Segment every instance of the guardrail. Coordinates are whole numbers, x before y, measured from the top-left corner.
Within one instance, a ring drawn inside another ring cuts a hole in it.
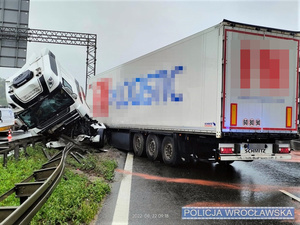
[[[62,137],[69,142],[62,151],[52,157],[48,162],[43,165],[41,169],[36,171],[30,176],[20,183],[15,184],[15,187],[10,190],[1,196],[0,197],[0,201],[2,201],[9,196],[14,193],[16,194],[16,197],[20,198],[20,206],[16,206],[0,207],[0,225],[22,224],[26,225],[30,223],[30,222],[33,217],[48,199],[55,188],[59,182],[63,174],[65,166],[68,153],[74,148],[80,144],[75,141],[67,136]],[[9,149],[1,150],[2,151],[9,151]],[[10,151],[13,149],[10,147]]]
[[[7,157],[9,153],[9,152],[14,151],[14,156],[17,160],[19,157],[20,148],[23,147],[26,155],[26,147],[31,144],[34,145],[38,142],[42,142],[44,143],[46,142],[46,138],[43,136],[25,136],[27,137],[23,138],[7,141],[0,143],[0,156],[2,153],[3,157],[3,165],[5,168],[7,161]],[[48,157],[45,152],[43,148],[43,151],[46,157]]]

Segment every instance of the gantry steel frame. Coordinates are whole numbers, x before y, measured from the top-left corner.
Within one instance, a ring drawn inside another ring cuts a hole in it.
[[[87,52],[86,63],[86,82],[85,91],[87,91],[87,79],[90,77],[95,75],[96,71],[96,61],[97,39],[97,35],[95,34],[83,33],[71,32],[48,30],[24,28],[10,27],[0,26],[0,39],[11,40],[19,41],[19,40],[31,42],[35,42],[57,44],[72,45],[83,46],[87,46],[86,54]]]

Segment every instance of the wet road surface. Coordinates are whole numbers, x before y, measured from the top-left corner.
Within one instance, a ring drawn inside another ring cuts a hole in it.
[[[120,151],[120,158],[118,158],[118,169],[116,170],[115,181],[112,185],[112,191],[106,200],[95,224],[131,224],[129,225],[148,224],[274,224],[287,225],[300,224],[300,202],[295,200],[279,191],[284,190],[300,198],[300,151],[293,151],[291,160],[284,161],[262,160],[250,162],[235,162],[230,166],[225,167],[217,164],[199,163],[191,165],[183,165],[176,167],[169,167],[160,162],[151,162],[146,158],[136,157],[132,157],[132,169],[129,170],[125,168],[127,153]],[[182,220],[181,215],[182,207],[195,207],[295,207],[295,220]],[[123,186],[120,188],[121,183],[125,178],[130,179],[130,188],[125,191]],[[117,204],[122,213],[128,215],[124,221],[120,216],[120,212],[116,213]],[[127,204],[123,205],[118,203],[120,196],[125,198]],[[13,137],[17,137],[30,134],[20,134],[16,132]],[[6,137],[1,137],[0,141],[7,141]],[[128,207],[127,211],[124,209]]]
[[[108,198],[98,219],[96,224],[112,224],[114,214],[117,202],[116,198],[127,192],[120,189],[120,184],[123,178],[130,175],[131,183],[129,202],[128,216],[126,221],[113,221],[117,224],[211,224],[278,224],[282,225],[287,224],[300,224],[300,202],[294,200],[290,197],[280,192],[280,190],[284,190],[300,198],[300,151],[294,151],[292,160],[284,161],[275,161],[265,160],[249,162],[235,162],[230,166],[226,167],[215,164],[199,163],[192,165],[184,165],[177,167],[169,167],[159,162],[151,162],[146,158],[133,157],[132,172],[128,172],[124,167],[124,163],[122,158],[116,173],[116,181],[113,185],[112,193]],[[184,206],[199,207],[295,207],[295,220],[182,220],[181,215],[181,211]]]

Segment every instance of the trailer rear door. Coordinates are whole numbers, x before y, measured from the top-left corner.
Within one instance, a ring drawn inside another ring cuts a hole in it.
[[[274,133],[297,133],[298,105],[298,85],[299,51],[299,40],[291,36],[275,33],[237,28],[225,27],[224,31],[225,37],[224,55],[223,100],[223,109],[222,132],[243,132]]]

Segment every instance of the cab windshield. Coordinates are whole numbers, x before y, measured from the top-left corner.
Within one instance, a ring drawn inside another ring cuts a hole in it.
[[[47,97],[20,114],[19,116],[29,128],[38,127],[40,127],[47,122],[47,121],[52,119],[58,114],[62,111],[66,109],[74,103],[74,101],[63,89],[59,89],[52,94]]]

